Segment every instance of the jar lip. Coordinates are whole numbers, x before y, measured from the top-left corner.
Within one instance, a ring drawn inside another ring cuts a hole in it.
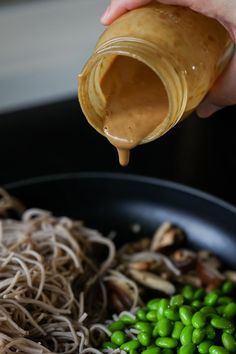
[[[108,51],[106,50],[113,49],[113,51],[116,47],[115,44],[119,44],[118,48],[120,48],[122,43],[124,45],[127,43],[132,44],[130,43],[137,44],[142,44],[151,48],[155,50],[158,47],[154,43],[141,38],[128,36],[122,36],[120,37],[116,37],[109,40],[108,40],[95,48],[95,52],[93,52],[99,54],[104,51],[102,50]]]
[[[96,48],[94,54],[86,64],[82,73],[86,75],[89,69],[93,69],[103,57],[110,55],[116,55],[127,56],[142,62],[157,74],[164,86],[168,96],[169,106],[169,110],[167,116],[159,126],[144,139],[139,143],[142,144],[152,141],[166,133],[169,129],[179,122],[186,108],[188,92],[187,88],[187,84],[184,71],[179,69],[178,74],[175,67],[172,66],[165,53],[159,45],[158,47],[153,43],[140,38],[128,37],[117,37],[104,43]],[[99,132],[104,136],[104,132],[91,120],[88,122]],[[159,60],[155,60],[158,55]]]

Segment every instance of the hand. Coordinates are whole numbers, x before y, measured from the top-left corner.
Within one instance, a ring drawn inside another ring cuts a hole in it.
[[[205,99],[198,107],[197,112],[200,117],[208,117],[223,107],[236,104],[236,51],[231,61],[221,76],[216,81],[213,87]],[[227,29],[236,44],[236,0],[159,0],[159,2],[165,4],[186,6],[209,17],[215,18]],[[111,0],[111,2],[101,19],[101,22],[105,25],[109,25],[117,18],[127,11],[143,6],[151,2],[151,0]]]

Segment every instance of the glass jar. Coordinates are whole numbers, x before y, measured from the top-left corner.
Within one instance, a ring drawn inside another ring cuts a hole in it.
[[[160,4],[154,0],[150,5],[130,11],[122,16],[109,26],[101,36],[98,41],[93,54],[88,61],[79,77],[79,100],[83,111],[89,123],[100,133],[104,135],[104,120],[106,116],[106,107],[109,96],[105,97],[101,82],[110,78],[107,73],[115,59],[119,56],[127,56],[145,64],[158,76],[168,97],[168,109],[161,122],[140,141],[141,144],[149,142],[164,134],[196,108],[207,93],[230,59],[233,52],[234,45],[226,29],[215,20],[204,16],[189,9],[177,6],[171,6]]]

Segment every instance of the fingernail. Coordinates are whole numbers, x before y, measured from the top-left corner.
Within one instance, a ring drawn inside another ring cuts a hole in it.
[[[109,5],[106,10],[104,14],[103,14],[101,18],[101,22],[104,24],[106,24],[106,20],[108,19],[110,12],[111,6]]]
[[[208,102],[202,102],[197,109],[197,115],[201,118],[207,118],[222,108],[223,108]]]

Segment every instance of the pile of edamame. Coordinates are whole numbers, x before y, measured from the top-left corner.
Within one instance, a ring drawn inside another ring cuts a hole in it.
[[[195,289],[187,284],[180,293],[175,295],[170,298],[159,298],[150,300],[145,307],[140,308],[135,312],[135,316],[127,314],[121,315],[118,320],[113,322],[108,325],[108,329],[111,334],[107,341],[103,343],[102,352],[119,352],[118,348],[122,351],[131,354],[193,354],[197,353],[204,354],[225,354],[236,353],[236,334],[235,330],[236,320],[236,303],[232,294],[234,290],[234,284],[228,281],[223,284],[221,288],[207,293],[201,288]]]

